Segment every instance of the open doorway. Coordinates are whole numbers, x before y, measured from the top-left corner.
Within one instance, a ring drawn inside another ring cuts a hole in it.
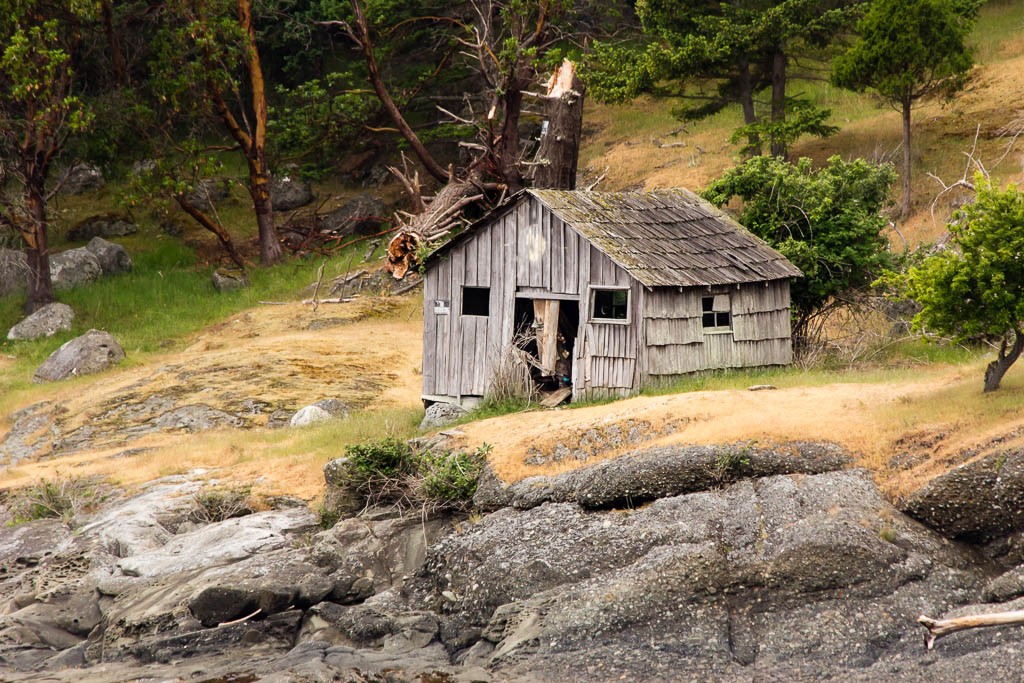
[[[539,299],[515,298],[514,327],[517,339],[522,340],[521,348],[531,356],[530,369],[532,378],[542,395],[559,403],[571,397],[574,351],[579,323],[579,302],[574,300]]]

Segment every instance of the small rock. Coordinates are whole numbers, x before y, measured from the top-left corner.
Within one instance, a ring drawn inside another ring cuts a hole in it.
[[[217,291],[222,293],[244,288],[250,286],[245,274],[239,271],[230,271],[223,269],[216,269],[211,276],[211,281],[214,287]]]
[[[151,173],[156,170],[158,165],[155,159],[142,159],[133,163],[131,167],[131,172],[133,176],[143,176]]]
[[[343,402],[337,399],[323,399],[301,409],[294,414],[289,423],[291,427],[300,427],[325,421],[335,417],[343,417],[348,415],[348,406]]]
[[[55,290],[67,290],[96,281],[103,275],[103,268],[98,258],[87,248],[82,247],[59,253],[50,257],[51,280]]]
[[[113,274],[132,271],[133,263],[126,249],[122,246],[108,241],[97,235],[91,239],[85,248],[96,257],[100,264],[104,274]]]
[[[58,332],[70,330],[74,319],[74,310],[69,306],[62,303],[51,303],[40,308],[10,329],[7,336],[8,340],[32,340],[52,336]]]
[[[748,391],[754,391],[775,390],[778,388],[774,385],[766,384],[761,384],[759,385],[753,385],[748,387]]]
[[[421,430],[433,429],[447,425],[456,421],[468,413],[468,411],[460,406],[453,404],[440,402],[433,404],[426,409],[425,415],[419,426]]]
[[[56,381],[75,376],[99,372],[124,359],[125,355],[121,346],[109,333],[91,329],[86,334],[66,342],[45,361],[36,371],[33,378],[36,383]]]

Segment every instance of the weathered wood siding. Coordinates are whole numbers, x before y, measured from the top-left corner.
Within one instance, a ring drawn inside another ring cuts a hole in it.
[[[788,280],[709,290],[705,288],[657,288],[646,293],[645,299],[643,328],[646,350],[645,377],[657,379],[711,369],[789,364],[792,360]],[[702,325],[701,297],[723,293],[729,293],[732,323],[731,331],[705,331]]]
[[[584,251],[579,273],[580,309],[580,333],[577,340],[574,367],[574,397],[591,398],[609,395],[624,395],[640,389],[640,351],[638,323],[641,319],[643,289],[627,273],[596,248],[589,245]],[[628,322],[593,321],[592,288],[628,288]]]
[[[590,246],[578,234],[531,197],[492,222],[479,227],[472,236],[454,246],[427,269],[424,288],[424,312],[423,395],[444,397],[481,396],[486,392],[496,360],[511,341],[513,334],[515,299],[519,290],[526,297],[578,300],[582,286],[585,293],[587,279],[580,267]],[[462,291],[466,287],[490,287],[489,317],[462,316]],[[434,299],[448,299],[451,303],[449,315],[434,314]]]

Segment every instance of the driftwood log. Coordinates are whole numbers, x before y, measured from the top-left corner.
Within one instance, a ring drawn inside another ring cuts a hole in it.
[[[923,615],[918,618],[918,622],[928,630],[925,636],[925,645],[928,650],[932,650],[937,639],[956,632],[976,628],[1009,625],[1024,625],[1024,610],[967,616],[941,620],[931,618]]]

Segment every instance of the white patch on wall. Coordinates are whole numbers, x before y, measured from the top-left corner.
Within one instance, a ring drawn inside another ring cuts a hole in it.
[[[538,229],[530,230],[527,236],[527,251],[528,257],[531,263],[539,262],[543,257],[546,247],[546,241],[542,231]]]
[[[435,299],[434,302],[434,314],[441,315],[448,315],[450,312],[450,300]]]

